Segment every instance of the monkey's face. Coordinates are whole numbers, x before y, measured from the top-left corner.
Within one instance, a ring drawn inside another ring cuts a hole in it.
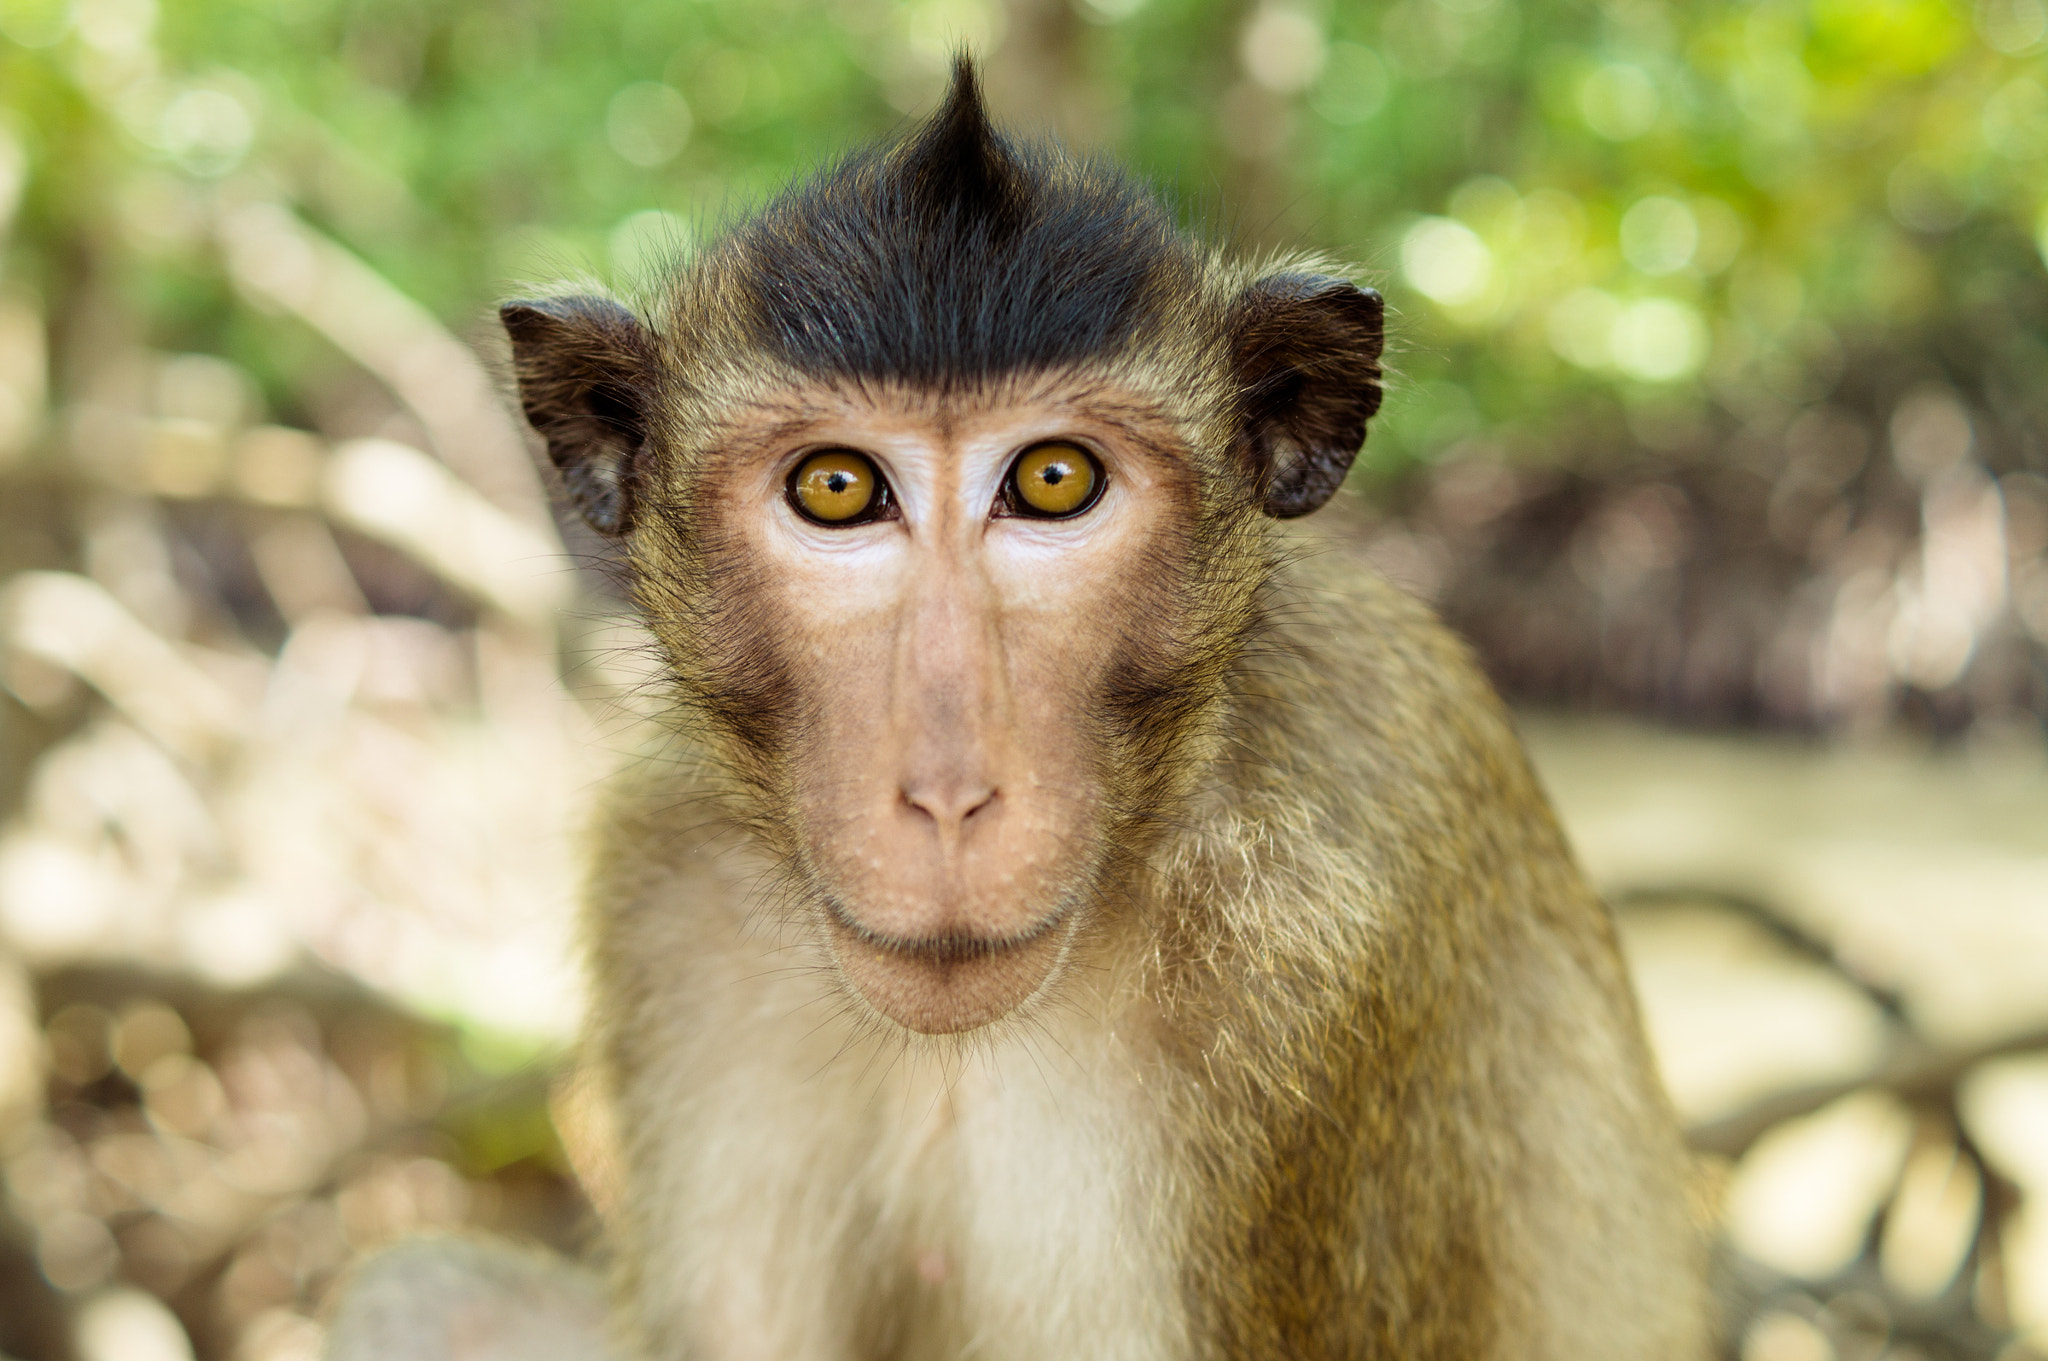
[[[1134,670],[1156,668],[1175,645],[1160,621],[1185,616],[1182,563],[1197,509],[1196,479],[1177,434],[1149,402],[1095,383],[1008,381],[981,395],[943,398],[884,388],[806,391],[742,415],[696,476],[696,532],[719,545],[730,570],[713,579],[714,615],[749,622],[711,662],[716,669],[774,675],[785,692],[773,744],[790,793],[799,872],[837,967],[868,1004],[904,1026],[931,1034],[967,1030],[1010,1012],[1043,986],[1100,893],[1117,793],[1108,777],[1128,756],[1109,712],[1111,690]]]
[[[839,974],[877,1012],[917,1032],[952,1033],[991,1023],[1045,991],[1077,935],[1114,903],[1121,871],[1140,860],[1216,742],[1213,723],[1265,563],[1262,524],[1319,507],[1341,483],[1379,398],[1380,300],[1344,281],[1284,270],[1185,298],[1150,322],[1158,343],[1057,363],[1003,362],[991,337],[917,362],[952,382],[875,369],[904,335],[953,336],[951,312],[903,328],[841,313],[861,289],[815,294],[837,307],[792,327],[854,347],[811,368],[719,336],[732,296],[754,298],[781,276],[722,292],[716,270],[692,280],[659,333],[610,300],[575,297],[505,306],[523,402],[569,497],[595,529],[624,541],[637,597],[666,649],[679,696],[739,795],[729,809],[789,869],[797,908],[824,938]],[[1014,318],[1019,308],[988,305],[962,315]]]

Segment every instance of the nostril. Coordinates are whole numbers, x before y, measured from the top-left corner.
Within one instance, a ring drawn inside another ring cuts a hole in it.
[[[904,788],[900,790],[900,797],[906,806],[928,817],[941,826],[959,826],[990,807],[997,799],[999,791],[991,787],[969,787],[955,790],[918,789]]]

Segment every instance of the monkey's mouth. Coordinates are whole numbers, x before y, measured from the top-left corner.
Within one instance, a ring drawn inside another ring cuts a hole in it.
[[[879,1012],[909,1029],[928,1034],[956,1034],[991,1023],[1021,1006],[1046,983],[1065,954],[1074,915],[1063,905],[1021,931],[997,937],[960,932],[917,938],[896,937],[867,927],[842,903],[828,898],[824,910],[833,957],[850,984]]]

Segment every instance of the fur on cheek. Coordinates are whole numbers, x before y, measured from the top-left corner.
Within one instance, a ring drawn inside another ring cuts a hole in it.
[[[699,753],[725,817],[753,830],[786,860],[795,849],[787,810],[792,792],[785,756],[812,723],[812,713],[779,643],[779,620],[772,589],[772,565],[731,522],[734,507],[701,461],[676,469],[632,537],[631,594],[659,642],[666,665],[667,725]]]

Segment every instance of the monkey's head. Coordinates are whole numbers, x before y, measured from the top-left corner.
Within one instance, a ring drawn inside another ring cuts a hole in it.
[[[596,530],[614,537],[698,742],[725,778],[729,808],[786,868],[791,912],[821,939],[849,989],[882,1016],[927,1034],[967,1031],[1011,1013],[1051,988],[1079,933],[1112,917],[1121,889],[1220,745],[1232,672],[1275,558],[1273,521],[1314,511],[1343,481],[1380,399],[1381,302],[1376,294],[1303,266],[1246,267],[1181,234],[1154,199],[1111,170],[996,134],[964,60],[943,108],[901,144],[854,156],[793,187],[675,272],[641,314],[599,297],[566,297],[504,306],[522,400],[570,499]]]

